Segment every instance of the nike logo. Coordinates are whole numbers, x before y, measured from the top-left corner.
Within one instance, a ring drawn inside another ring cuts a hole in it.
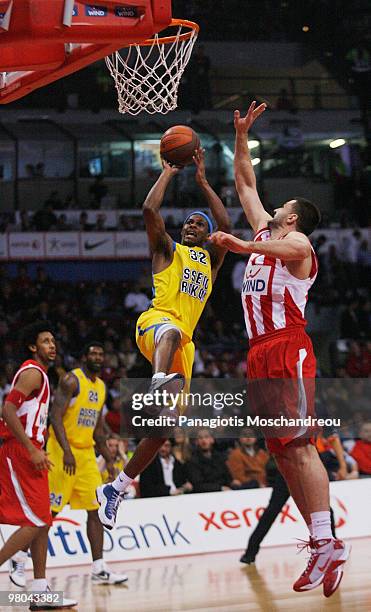
[[[96,248],[102,245],[108,241],[108,239],[106,239],[93,243],[91,243],[87,241],[84,242],[84,248],[87,250],[91,250]]]
[[[261,269],[260,267],[254,274],[251,270],[249,273],[246,277],[246,279],[254,278],[259,273]]]
[[[322,572],[325,572],[331,561],[331,557],[329,557],[325,564],[321,568],[318,564],[318,570]]]

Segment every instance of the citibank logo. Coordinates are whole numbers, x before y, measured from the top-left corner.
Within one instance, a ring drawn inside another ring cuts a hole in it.
[[[72,556],[78,554],[78,553],[89,554],[89,544],[86,537],[79,528],[81,527],[81,524],[74,520],[64,517],[55,517],[53,520],[53,525],[49,532],[48,543],[48,552],[51,557],[56,557],[59,551],[57,550],[61,545],[64,552],[68,555]],[[61,523],[57,525],[56,523]]]
[[[157,520],[150,523],[140,524],[134,526],[118,525],[114,531],[104,530],[104,552],[109,553],[115,550],[129,550],[167,549],[185,544],[190,546],[191,542],[182,525],[181,521],[172,521],[163,514]],[[57,517],[53,519],[53,524],[49,532],[48,549],[50,557],[57,557],[61,551],[70,556],[81,555],[90,555],[90,546],[86,534],[85,525],[83,529],[80,523],[68,517]]]

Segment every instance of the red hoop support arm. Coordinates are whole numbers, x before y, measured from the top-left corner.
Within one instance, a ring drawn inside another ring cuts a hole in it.
[[[167,27],[171,22],[171,0],[100,0],[98,6],[91,0],[25,0],[17,3],[13,0],[0,0],[0,104],[5,104],[18,99],[41,87],[75,72],[125,46],[143,41]],[[70,43],[74,45],[67,53],[64,45]]]

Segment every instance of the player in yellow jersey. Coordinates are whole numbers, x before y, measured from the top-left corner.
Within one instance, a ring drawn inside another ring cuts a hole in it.
[[[174,242],[167,232],[160,210],[167,186],[180,169],[163,162],[163,172],[148,194],[143,207],[143,212],[152,258],[154,296],[149,309],[140,316],[137,322],[136,338],[138,346],[143,355],[152,363],[153,375],[150,392],[167,389],[179,381],[179,391],[185,383],[187,390],[191,379],[195,348],[192,339],[193,333],[212,290],[212,285],[223,262],[226,251],[220,247],[215,248],[208,239],[213,230],[212,221],[206,213],[199,211],[192,213],[185,219],[181,233],[181,244]],[[100,504],[99,517],[103,524],[111,529],[114,525],[118,508],[124,492],[135,477],[143,471],[164,442],[164,438],[155,436],[142,439],[127,466],[112,483],[98,488],[97,497]],[[223,227],[226,232],[230,231],[229,217],[222,202],[207,181],[205,171],[204,150],[195,151],[196,179],[219,229]]]
[[[102,412],[106,397],[105,383],[99,377],[104,359],[104,349],[101,343],[92,341],[84,348],[81,368],[77,368],[68,373],[60,380],[51,411],[51,423],[47,448],[53,466],[49,474],[49,483],[51,502],[51,509],[54,516],[68,503],[72,509],[82,509],[87,511],[87,535],[90,543],[93,561],[92,580],[97,583],[108,584],[118,584],[127,581],[127,576],[113,573],[103,561],[103,527],[97,515],[98,506],[95,491],[102,481],[95,454],[94,447],[105,458],[108,471],[114,476],[112,457],[107,447],[103,429]]]

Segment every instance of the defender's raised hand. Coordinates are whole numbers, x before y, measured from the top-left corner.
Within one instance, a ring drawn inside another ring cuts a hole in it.
[[[234,113],[234,125],[236,132],[248,132],[252,125],[259,116],[264,112],[267,106],[264,102],[257,107],[256,106],[256,101],[253,101],[251,104],[245,117],[241,117],[240,111],[236,110]]]

